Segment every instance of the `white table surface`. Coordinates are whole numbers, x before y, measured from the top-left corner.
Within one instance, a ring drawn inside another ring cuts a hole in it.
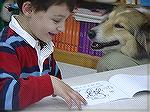
[[[150,91],[149,93],[141,92],[142,93],[135,94],[133,98],[131,99],[126,99],[109,102],[105,103],[101,103],[97,105],[91,106],[84,106],[82,111],[87,112],[119,112],[117,111],[126,112],[150,112]],[[64,79],[65,82],[72,86],[74,86],[84,84],[91,82],[102,80],[107,80],[113,75],[123,73],[133,75],[149,75],[148,78],[149,88],[150,86],[150,64],[146,65],[144,65],[132,67],[121,69],[104,72],[92,74],[90,74],[82,76],[74,77],[66,79]],[[57,97],[53,98],[54,97],[49,96],[23,110],[21,111],[24,112],[56,112],[64,112],[69,111],[65,102],[61,98]],[[78,111],[74,109],[71,111],[73,111],[77,112]]]

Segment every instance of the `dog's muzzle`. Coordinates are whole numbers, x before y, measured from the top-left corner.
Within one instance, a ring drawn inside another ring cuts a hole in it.
[[[105,42],[94,42],[91,44],[91,48],[95,50],[103,49],[104,47],[108,47],[115,46],[119,44],[120,44],[119,40],[113,40],[115,41]],[[91,40],[95,38],[96,36],[96,32],[94,30],[90,30],[88,33],[88,36]]]
[[[88,37],[91,39],[95,38],[96,34],[97,33],[93,30],[90,30],[88,33]]]

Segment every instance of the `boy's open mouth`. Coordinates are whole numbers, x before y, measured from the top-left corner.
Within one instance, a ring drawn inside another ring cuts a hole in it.
[[[51,36],[55,36],[56,34],[49,32],[50,37]]]

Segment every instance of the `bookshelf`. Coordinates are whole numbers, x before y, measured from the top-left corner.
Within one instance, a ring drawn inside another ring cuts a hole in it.
[[[54,56],[56,60],[57,61],[66,63],[80,66],[89,68],[96,69],[96,68],[98,61],[102,58],[98,56],[89,55],[89,54],[80,53],[76,51],[77,52],[73,52],[65,50],[59,49],[59,46],[58,48],[56,47],[54,51]],[[136,7],[139,5],[133,4],[126,4],[126,1],[127,0],[117,0],[115,4],[113,5],[118,5],[125,4],[127,5],[126,6],[132,7]],[[137,3],[137,0],[135,0],[135,3]]]
[[[90,68],[95,69],[98,61],[100,58],[101,57],[88,55],[86,54],[73,52],[65,51],[55,48],[54,52],[54,56],[56,60],[62,62],[66,63],[80,66]]]

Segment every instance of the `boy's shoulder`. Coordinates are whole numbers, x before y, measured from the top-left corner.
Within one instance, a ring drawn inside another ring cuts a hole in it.
[[[11,39],[12,40],[17,40],[15,41],[19,40],[23,40],[24,39],[20,36],[13,30],[8,26],[6,26],[1,33],[0,42],[6,42],[6,41]]]

